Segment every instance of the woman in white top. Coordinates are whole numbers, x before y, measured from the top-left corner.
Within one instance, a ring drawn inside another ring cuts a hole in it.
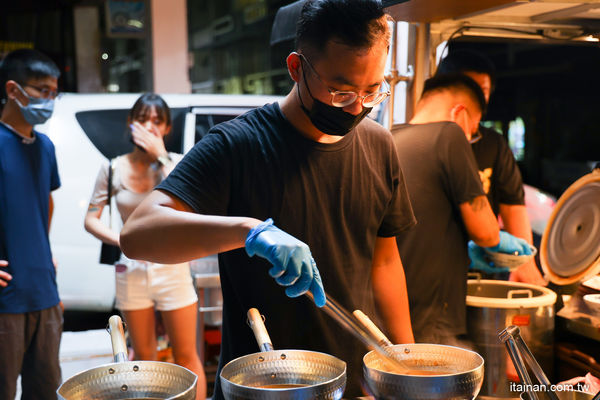
[[[157,360],[157,341],[155,331],[155,308],[160,311],[172,348],[175,362],[193,371],[198,377],[197,399],[204,399],[206,395],[206,380],[203,368],[197,353],[196,344],[197,299],[190,273],[189,264],[165,265],[129,259],[123,255],[116,265],[116,306],[122,313],[127,325],[136,360]],[[129,112],[128,121],[135,146],[132,152],[119,156],[112,161],[112,178],[111,193],[123,222],[162,179],[169,174],[181,156],[166,151],[164,141],[171,128],[170,110],[164,100],[156,94],[148,93],[140,97]],[[103,209],[107,204],[109,162],[100,169],[84,223],[85,229],[104,243],[119,246],[119,232],[113,230],[100,220]]]

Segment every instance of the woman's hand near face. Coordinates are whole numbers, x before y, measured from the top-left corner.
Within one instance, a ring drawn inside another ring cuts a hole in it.
[[[163,155],[168,154],[165,148],[163,136],[158,128],[153,124],[148,124],[145,126],[135,120],[131,126],[132,136],[134,143],[155,159]]]
[[[12,276],[8,273],[0,269],[0,287],[5,287],[9,284],[8,283],[12,278]],[[4,267],[8,267],[8,261],[4,260],[0,260],[0,268]]]

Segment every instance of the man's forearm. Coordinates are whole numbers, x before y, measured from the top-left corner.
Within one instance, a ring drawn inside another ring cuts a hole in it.
[[[383,258],[378,255],[378,246],[376,245],[373,269],[372,271],[373,287],[376,302],[386,325],[389,338],[393,343],[414,343],[414,338],[410,319],[409,306],[404,271],[396,247],[395,252],[396,256]],[[394,247],[395,245],[395,238],[391,238]]]
[[[530,222],[525,205],[512,205],[500,204],[500,214],[505,230],[515,236],[526,240],[528,243],[533,244],[533,237]],[[535,259],[533,259],[520,266],[510,274],[509,280],[540,285],[547,285],[543,277],[536,264]]]
[[[126,255],[131,258],[161,263],[179,263],[210,255],[243,247],[249,230],[261,221],[253,218],[199,215],[184,209],[182,205],[171,201],[170,197],[160,191],[154,191],[132,214],[124,225],[120,238],[120,245]]]
[[[533,243],[533,237],[530,223],[526,208],[524,205],[512,205],[500,204],[500,216],[502,220],[504,230],[510,233],[514,236],[524,239],[531,244]]]
[[[394,343],[414,343],[414,338],[411,323],[404,274],[395,273],[385,274],[382,273],[380,277],[374,278],[373,282],[375,293],[375,298],[385,322],[390,336],[390,340]]]

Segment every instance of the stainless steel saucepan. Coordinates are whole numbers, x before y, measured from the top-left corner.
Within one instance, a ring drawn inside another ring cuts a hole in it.
[[[379,338],[379,342],[389,350],[409,370],[400,370],[391,368],[387,360],[376,351],[372,351],[366,354],[363,359],[363,374],[368,385],[376,398],[380,400],[396,399],[409,400],[471,400],[475,398],[481,388],[483,380],[484,364],[483,358],[475,352],[457,347],[433,344],[403,344],[393,345],[377,327],[362,312],[358,310],[353,313],[357,318],[374,337]]]
[[[403,374],[397,374],[388,371],[381,357],[373,351],[366,354],[363,359],[363,374],[376,399],[429,400],[453,399],[458,400],[473,400],[479,392],[483,381],[483,374],[484,360],[478,353],[464,349],[451,346],[432,344],[400,344],[389,347],[407,365],[412,365],[412,369]]]
[[[259,399],[276,400],[341,399],[346,385],[346,363],[336,357],[319,352],[300,350],[274,350],[258,309],[253,308],[248,311],[248,320],[259,345],[261,352],[243,356],[231,361],[224,366],[220,374],[221,388],[226,399]]]
[[[196,395],[197,376],[189,370],[179,365],[164,362],[152,361],[127,361],[127,350],[121,318],[115,315],[109,319],[109,329],[115,362],[90,369],[75,375],[63,383],[57,391],[58,398],[62,400],[110,400],[138,399],[155,400],[162,399],[185,400],[194,400]]]

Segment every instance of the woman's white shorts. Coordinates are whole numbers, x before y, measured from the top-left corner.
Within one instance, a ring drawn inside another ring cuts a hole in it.
[[[127,311],[143,309],[154,307],[160,311],[170,311],[188,306],[198,301],[194,287],[188,263],[168,265],[150,263],[142,261],[132,260],[123,255],[115,265],[116,273],[116,308]]]

